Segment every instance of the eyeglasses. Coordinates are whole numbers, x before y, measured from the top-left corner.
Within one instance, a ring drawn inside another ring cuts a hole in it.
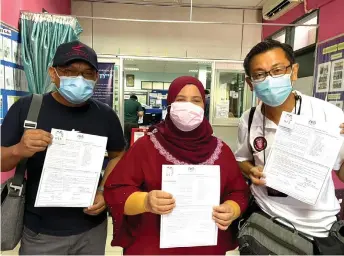
[[[90,80],[94,80],[94,79],[96,75],[96,71],[91,70],[81,71],[69,68],[57,68],[57,70],[62,74],[60,75],[71,77],[76,77],[80,75],[81,75],[86,79]]]
[[[263,71],[252,74],[251,78],[252,82],[263,82],[266,78],[266,77],[270,75],[271,77],[276,78],[284,76],[287,72],[288,68],[292,68],[292,64],[288,65],[290,66],[279,66],[269,71]]]

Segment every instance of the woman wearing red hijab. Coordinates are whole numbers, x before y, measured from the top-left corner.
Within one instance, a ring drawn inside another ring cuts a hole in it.
[[[145,254],[156,255],[224,255],[229,250],[233,250],[236,246],[235,238],[228,229],[229,225],[246,210],[248,199],[248,188],[237,165],[233,154],[229,147],[220,140],[212,135],[213,131],[208,121],[204,116],[205,94],[203,84],[194,77],[180,77],[172,82],[169,91],[167,100],[169,107],[165,121],[151,128],[149,135],[138,140],[120,161],[107,179],[104,196],[113,218],[114,234],[112,246],[121,246],[124,250],[124,254],[131,255]],[[220,165],[221,193],[221,204],[213,209],[213,218],[219,228],[217,246],[160,249],[159,245],[160,237],[160,215],[171,213],[176,204],[172,194],[161,191],[162,181],[162,165],[216,165]]]

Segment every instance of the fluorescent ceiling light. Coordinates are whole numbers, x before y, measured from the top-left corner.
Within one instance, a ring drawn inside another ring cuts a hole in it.
[[[123,69],[127,70],[125,71],[139,71],[139,68],[130,68],[128,67]]]
[[[198,73],[198,70],[189,70],[190,73]]]

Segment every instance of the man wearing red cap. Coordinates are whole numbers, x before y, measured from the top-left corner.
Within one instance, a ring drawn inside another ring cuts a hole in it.
[[[21,243],[20,254],[29,254],[33,255],[72,254],[99,255],[104,254],[107,232],[107,216],[105,203],[103,195],[103,187],[107,177],[122,155],[125,144],[121,125],[115,112],[108,106],[96,100],[91,99],[98,76],[98,65],[97,56],[94,50],[78,41],[75,41],[59,45],[53,60],[53,66],[48,69],[52,81],[56,86],[56,91],[44,95],[42,105],[37,123],[37,129],[31,129],[24,132],[24,122],[27,116],[32,96],[24,97],[17,101],[11,108],[4,119],[1,130],[1,172],[9,171],[16,167],[20,160],[24,158],[29,158],[27,165],[27,176],[26,199],[23,234]],[[52,139],[50,132],[52,128],[67,130],[74,130],[83,133],[107,137],[107,149],[110,161],[106,169],[104,177],[101,181],[92,206],[86,209],[78,208],[44,208],[34,207],[47,147],[51,143]]]

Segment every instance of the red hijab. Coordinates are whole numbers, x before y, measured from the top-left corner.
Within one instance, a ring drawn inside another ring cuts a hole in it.
[[[179,160],[191,164],[199,164],[208,160],[216,149],[217,145],[217,140],[213,135],[212,137],[213,131],[208,119],[204,118],[202,123],[195,130],[188,132],[184,132],[178,129],[173,123],[169,116],[170,106],[167,115],[164,121],[157,125],[152,127],[150,130],[158,130],[154,134],[156,138],[166,151]],[[185,76],[175,79],[171,84],[168,93],[167,102],[169,106],[174,102],[177,96],[183,88],[185,86],[191,84],[195,85],[202,95],[204,106],[205,104],[205,92],[202,83],[196,78],[189,76]]]

